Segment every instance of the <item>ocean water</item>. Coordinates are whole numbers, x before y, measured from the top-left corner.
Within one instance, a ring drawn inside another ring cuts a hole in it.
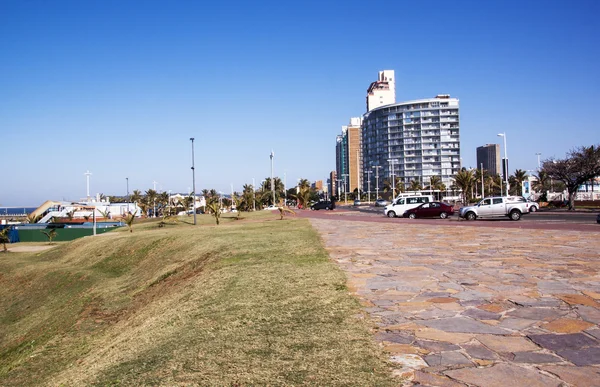
[[[33,211],[38,208],[36,207],[0,207],[0,216],[22,215],[31,213]]]

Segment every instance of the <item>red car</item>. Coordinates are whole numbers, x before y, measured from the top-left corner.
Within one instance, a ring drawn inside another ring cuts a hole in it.
[[[433,217],[437,217],[445,219],[450,215],[454,215],[454,208],[447,204],[440,202],[429,202],[421,205],[412,209],[407,210],[402,216],[412,219],[418,218]]]

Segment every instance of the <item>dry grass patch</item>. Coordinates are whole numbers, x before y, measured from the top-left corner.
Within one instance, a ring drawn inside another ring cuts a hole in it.
[[[228,385],[394,385],[384,355],[372,340],[365,322],[358,318],[360,308],[356,300],[347,294],[344,274],[329,261],[316,233],[304,219],[277,220],[278,215],[254,213],[241,220],[227,220],[219,226],[192,226],[183,222],[159,228],[155,222],[146,222],[134,227],[134,233],[121,232],[109,238],[83,238],[42,253],[17,253],[0,256],[0,355],[0,385]]]

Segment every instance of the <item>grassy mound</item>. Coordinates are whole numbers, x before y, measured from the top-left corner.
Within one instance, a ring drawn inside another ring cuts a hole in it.
[[[12,253],[0,255],[0,385],[329,385],[394,385],[382,353],[372,340],[357,301],[347,294],[344,275],[329,261],[316,233],[304,219],[276,220],[278,215],[258,213],[244,216],[242,220],[226,219],[216,228],[208,216],[199,216],[201,225],[194,226],[181,222],[158,228],[158,222],[136,225],[133,233],[119,232],[76,240],[40,253]]]

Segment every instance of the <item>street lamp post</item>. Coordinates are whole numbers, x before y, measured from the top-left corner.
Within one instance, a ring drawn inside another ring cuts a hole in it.
[[[84,174],[86,177],[86,188],[87,200],[89,203],[90,199],[90,186],[89,182],[90,180],[90,176],[93,174],[89,172],[89,170]]]
[[[255,179],[253,176],[252,180],[253,184],[252,183],[253,195],[253,211],[256,211],[256,205],[255,190],[256,192],[255,183]]]
[[[129,205],[130,201],[129,190],[128,177],[126,177],[127,191],[127,210],[128,214],[130,212]]]
[[[356,152],[357,156],[357,179],[357,199],[361,200],[360,199],[360,189],[361,191],[360,182],[360,156],[358,148]]]
[[[287,195],[286,178],[286,172],[284,172],[284,206],[287,206]]]
[[[192,168],[193,182],[193,189],[192,193],[193,205],[193,224],[195,225],[197,224],[196,217],[196,200],[195,179],[195,175],[194,154],[194,138],[190,138],[191,142],[192,150],[192,165],[191,170]]]
[[[375,169],[376,175],[376,199],[379,199],[379,195],[378,193],[379,189],[379,185],[378,180],[379,179],[378,174],[378,170],[383,167],[379,166],[372,166],[373,169]]]
[[[367,170],[368,182],[367,180],[368,190],[368,201],[370,204],[370,176],[372,172],[371,170]]]
[[[345,204],[347,204],[347,193],[346,178],[349,177],[349,174],[343,174],[344,182],[344,186],[345,200]]]
[[[395,181],[394,166],[396,162],[396,159],[389,159],[388,161],[390,164],[391,168],[390,175],[392,182],[392,198],[395,198]]]
[[[509,173],[508,168],[508,164],[506,140],[506,134],[505,132],[503,133],[499,133],[498,136],[503,137],[504,143],[504,170],[506,189],[506,195],[508,196],[509,189],[508,176]]]
[[[272,203],[274,207],[275,205],[275,190],[273,172],[273,166],[274,152],[272,151],[270,155],[271,163],[271,183],[272,199]]]

